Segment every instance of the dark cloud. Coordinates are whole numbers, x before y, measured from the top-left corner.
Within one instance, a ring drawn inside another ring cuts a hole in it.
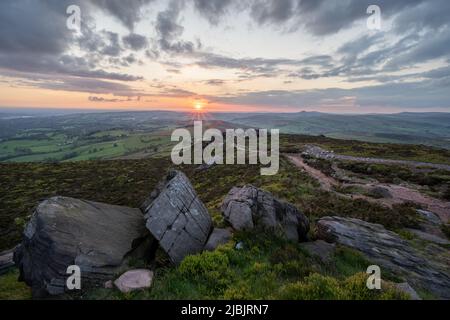
[[[112,103],[126,101],[128,100],[113,98],[115,99],[109,99],[101,97],[93,96],[89,96],[88,99],[89,101],[94,102],[108,102]]]
[[[28,86],[52,90],[78,92],[85,92],[93,94],[112,94],[115,96],[121,96],[128,97],[141,95],[142,94],[129,86],[121,83],[89,78],[84,78],[68,76],[40,76],[40,79],[33,79],[33,81],[27,80],[26,82]]]
[[[198,12],[208,20],[211,24],[216,25],[220,22],[221,17],[228,13],[229,8],[236,4],[236,2],[232,0],[194,0],[194,6]]]
[[[130,89],[127,85],[119,85],[105,80],[123,81],[127,82],[141,80],[143,77],[117,72],[111,72],[105,71],[106,56],[119,59],[125,49],[121,47],[118,34],[110,31],[104,31],[98,32],[92,29],[89,11],[84,10],[90,6],[85,0],[44,0],[40,1],[24,0],[0,1],[0,68],[2,75],[14,78],[22,78],[27,85],[55,90],[82,91],[93,90],[100,93],[113,91],[129,93]],[[77,36],[71,31],[66,28],[67,15],[66,10],[68,6],[73,4],[79,5],[82,10],[82,36]],[[73,46],[79,46],[81,51],[78,56],[70,53]]]
[[[216,101],[224,103],[235,104],[257,105],[271,107],[291,107],[301,109],[307,108],[312,106],[317,107],[334,105],[338,102],[343,102],[350,103],[354,106],[363,108],[390,107],[426,108],[431,106],[441,108],[450,108],[450,103],[448,95],[448,88],[443,85],[437,85],[437,82],[422,81],[422,82],[388,84],[351,89],[338,89],[334,88],[317,90],[304,90],[290,91],[276,90],[244,93],[230,97],[216,97]],[[404,92],[408,92],[407,96]]]
[[[402,11],[394,21],[394,31],[401,34],[415,32],[425,29],[437,30],[444,26],[449,24],[450,4],[449,0],[434,0],[430,1],[423,1],[416,6],[409,7],[408,9]]]
[[[211,53],[198,53],[193,56],[196,58],[195,64],[204,68],[213,68],[234,69],[238,71],[238,76],[240,80],[248,80],[258,78],[262,78],[279,77],[285,75],[293,77],[298,76],[298,72],[292,72],[293,67],[294,68],[302,67],[302,70],[312,70],[311,67],[315,67],[320,69],[325,68],[331,68],[335,65],[332,57],[327,55],[319,55],[297,60],[293,59],[277,58],[273,59],[263,58],[243,58],[239,59]],[[312,78],[318,78],[322,76],[318,75]]]
[[[375,3],[371,0],[349,0],[345,1],[331,0],[262,0],[264,1],[255,0],[251,6],[251,17],[259,24],[271,24],[279,27],[288,26],[291,31],[303,26],[312,33],[319,36],[327,35],[336,33],[341,30],[352,26],[356,21],[367,18],[366,10],[370,5],[375,4],[380,6],[384,18],[388,18],[399,13],[403,10],[414,7],[418,4],[430,1],[420,0],[380,0]]]
[[[184,1],[180,0],[171,0],[167,9],[161,12],[157,15],[156,28],[158,39],[157,41],[161,50],[170,53],[175,53],[179,54],[184,53],[189,53],[193,52],[195,47],[193,43],[189,41],[184,41],[179,39],[185,30],[178,22],[179,16],[181,11],[184,7]]]
[[[102,40],[103,47],[101,48],[99,54],[110,56],[117,57],[121,54],[122,50],[119,41],[119,36],[117,33],[108,31],[104,31],[102,32],[105,36],[106,41]]]
[[[262,1],[255,1],[251,8],[251,14],[254,19],[260,24],[271,23],[277,24],[284,23],[290,20],[293,16],[297,14],[301,1],[297,0],[266,0]]]
[[[89,95],[88,100],[92,102],[107,103],[127,102],[132,101],[140,101],[142,96],[138,95],[134,97],[130,96],[125,99],[111,98],[107,98],[95,96],[90,96]]]
[[[132,33],[122,38],[124,43],[127,47],[137,51],[144,49],[148,46],[148,41],[146,37],[138,34]]]
[[[68,1],[39,1],[25,0],[7,1],[0,1],[0,53],[13,54],[23,52],[32,52],[35,54],[55,54],[63,52],[68,46],[72,38],[72,34],[66,27],[66,17],[64,16],[67,7]]]
[[[153,2],[155,0],[133,0],[129,1],[119,0],[92,0],[91,3],[101,9],[105,12],[112,15],[125,25],[125,26],[131,30],[133,30],[136,23],[140,21],[142,17],[143,9],[145,6]]]
[[[212,86],[220,86],[226,83],[224,82],[226,81],[219,79],[212,79],[204,81],[205,84]]]

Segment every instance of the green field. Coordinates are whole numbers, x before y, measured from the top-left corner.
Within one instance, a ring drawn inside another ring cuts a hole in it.
[[[11,162],[29,162],[44,161],[48,162],[61,161],[74,161],[104,159],[112,159],[140,152],[146,153],[148,156],[167,155],[171,145],[170,136],[162,133],[145,133],[122,130],[107,130],[84,136],[70,137],[61,133],[48,133],[43,137],[32,139],[32,137],[17,137],[0,143],[0,160]]]

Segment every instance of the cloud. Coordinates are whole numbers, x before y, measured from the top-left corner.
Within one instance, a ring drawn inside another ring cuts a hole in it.
[[[256,105],[268,107],[287,107],[298,108],[299,110],[312,107],[325,107],[335,105],[335,102],[351,102],[353,107],[366,108],[372,108],[376,107],[383,108],[399,107],[412,108],[427,108],[431,107],[442,108],[450,108],[450,100],[448,96],[448,77],[446,82],[431,81],[423,81],[407,83],[394,83],[363,87],[351,89],[343,89],[333,88],[317,90],[294,90],[290,91],[282,90],[256,91],[231,96],[215,97],[216,101],[229,104],[238,105],[242,104],[247,105]],[[350,107],[348,105],[341,107]],[[407,96],[404,92],[408,92]]]
[[[131,75],[123,72],[113,71],[108,67],[108,63],[120,61],[124,51],[120,44],[119,35],[114,32],[103,30],[99,32],[92,29],[90,13],[83,10],[87,5],[84,0],[44,0],[40,1],[22,0],[0,2],[0,68],[2,75],[14,78],[23,78],[26,85],[55,90],[79,91],[88,92],[113,92],[130,94],[131,87],[103,80],[130,82],[142,80],[144,77]],[[83,19],[82,29],[83,35],[79,38],[66,28],[66,8],[73,3],[82,6]],[[124,56],[124,63],[134,63],[133,57]],[[80,50],[79,54],[74,54],[72,49],[77,46]],[[130,41],[132,46],[136,46],[136,40],[132,37]]]
[[[63,0],[59,2],[45,1],[16,0],[18,1],[0,1],[0,53],[9,54],[32,52],[35,54],[55,54],[63,52],[68,46],[72,35],[70,31],[65,27],[66,23],[65,10],[64,4],[69,2]]]
[[[218,25],[221,19],[221,17],[228,13],[228,9],[233,6],[236,2],[232,0],[193,0],[195,9],[213,25]]]
[[[127,102],[132,101],[139,101],[141,100],[141,96],[139,95],[135,97],[129,97],[125,99],[111,98],[107,98],[95,96],[90,96],[89,95],[88,100],[92,102],[107,103]]]
[[[30,87],[61,91],[84,92],[94,94],[112,94],[116,96],[123,96],[128,97],[142,95],[142,93],[135,90],[133,88],[126,84],[115,82],[96,79],[68,76],[44,76],[30,80],[23,80],[23,83]]]
[[[137,51],[145,49],[148,45],[148,41],[146,37],[138,34],[132,33],[129,34],[122,39],[125,45],[133,50]]]
[[[212,79],[204,81],[205,84],[212,86],[220,86],[226,83],[226,81],[221,79]]]
[[[181,11],[184,7],[184,1],[180,0],[171,0],[167,9],[161,12],[157,16],[156,27],[156,31],[158,35],[158,42],[160,49],[166,52],[179,54],[184,53],[190,53],[194,51],[195,45],[190,41],[184,41],[179,39],[185,30],[178,22],[179,16]]]
[[[153,2],[155,0],[134,0],[130,1],[118,0],[92,0],[92,4],[96,6],[105,12],[105,13],[110,14],[120,21],[124,25],[129,29],[133,30],[136,23],[140,21],[142,17],[143,8]]]
[[[109,72],[99,69],[91,69],[87,60],[81,57],[75,57],[68,55],[57,56],[49,55],[42,56],[37,60],[35,56],[27,54],[17,54],[13,56],[0,55],[0,68],[7,70],[19,72],[14,75],[19,76],[26,76],[30,73],[52,75],[67,75],[79,77],[125,81],[135,81],[142,80],[144,77],[130,75],[125,73]],[[10,73],[12,76],[14,73]]]
[[[189,0],[158,1],[158,10],[150,21],[155,29],[153,40],[139,33],[143,24],[137,27],[148,7],[158,0],[40,0],[18,0],[14,1],[0,1],[0,71],[2,76],[23,80],[25,85],[62,90],[133,96],[146,93],[133,89],[132,83],[144,79],[130,66],[143,64],[143,59],[156,61],[170,74],[155,94],[179,97],[197,96],[194,92],[171,86],[169,82],[181,75],[188,76],[183,67],[195,66],[207,69],[224,69],[235,78],[230,80],[219,79],[217,74],[198,80],[205,84],[218,87],[224,84],[273,77],[274,89],[283,88],[282,84],[296,85],[295,79],[315,81],[324,78],[346,84],[370,81],[378,85],[349,90],[333,89],[310,91],[293,91],[275,90],[222,97],[236,101],[275,105],[327,103],[332,99],[347,103],[351,101],[362,105],[389,104],[434,105],[448,105],[444,90],[449,88],[450,44],[450,2],[446,0],[379,0],[383,21],[392,20],[392,29],[384,32],[370,32],[365,29],[366,9],[374,1],[366,0]],[[238,46],[230,49],[236,54],[225,54],[214,47],[215,42],[230,39],[208,39],[203,47],[201,40],[202,30],[184,30],[198,24],[186,23],[187,19],[205,18],[204,23],[219,26],[233,16],[241,20],[237,25],[250,25],[249,32],[254,27],[263,26],[279,33],[299,31],[332,46],[318,47],[317,54],[303,55],[311,51],[311,45],[303,50],[300,46],[298,59],[292,52],[286,59],[280,49],[280,56],[253,55]],[[66,9],[69,4],[81,5],[83,36],[76,36],[66,28]],[[112,27],[92,19],[112,16],[127,28],[99,29]],[[356,26],[353,32],[340,32]],[[404,97],[392,91],[401,90]],[[342,44],[337,46],[336,36]]]

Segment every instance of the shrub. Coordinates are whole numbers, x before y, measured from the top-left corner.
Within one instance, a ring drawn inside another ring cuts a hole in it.
[[[284,286],[281,290],[280,294],[280,298],[288,300],[336,300],[341,298],[342,294],[341,289],[337,280],[331,277],[323,276],[319,274],[315,273],[307,277],[304,282],[298,282]]]
[[[224,293],[223,298],[226,300],[249,300],[253,299],[253,298],[249,284],[246,282],[240,282],[228,288]]]
[[[442,232],[445,234],[448,239],[450,239],[450,224],[443,224],[441,227]]]
[[[208,281],[215,281],[219,279],[224,277],[224,275],[228,274],[229,266],[229,260],[227,256],[221,252],[217,251],[211,252],[203,252],[202,254],[190,256],[186,257],[180,265],[178,269],[181,275],[190,278],[198,278],[205,279]]]
[[[297,300],[384,300],[389,299],[400,300],[409,299],[407,295],[398,291],[391,285],[387,283],[382,283],[382,290],[369,290],[366,285],[368,275],[364,273],[359,273],[340,281],[328,276],[324,276],[316,273],[309,276],[302,282],[298,282],[284,286],[281,290],[279,294],[282,299]]]
[[[345,276],[349,276],[359,272],[365,271],[370,264],[362,255],[362,254],[354,250],[344,247],[340,247],[336,249],[334,256],[334,266],[338,274]]]
[[[284,263],[301,258],[303,258],[303,254],[302,256],[299,251],[294,245],[288,244],[287,245],[273,252],[270,257],[269,260],[272,264]]]

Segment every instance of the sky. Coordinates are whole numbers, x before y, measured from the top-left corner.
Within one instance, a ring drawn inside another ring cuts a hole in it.
[[[160,0],[1,0],[0,5],[0,107],[75,108],[145,110],[204,110],[210,112],[283,112],[316,111],[338,113],[378,113],[440,111],[450,113],[450,0]],[[381,28],[377,30],[368,27],[367,20],[375,17],[366,10],[371,4],[380,7]],[[80,8],[80,31],[67,27],[67,20],[76,17],[66,8],[74,4]]]

